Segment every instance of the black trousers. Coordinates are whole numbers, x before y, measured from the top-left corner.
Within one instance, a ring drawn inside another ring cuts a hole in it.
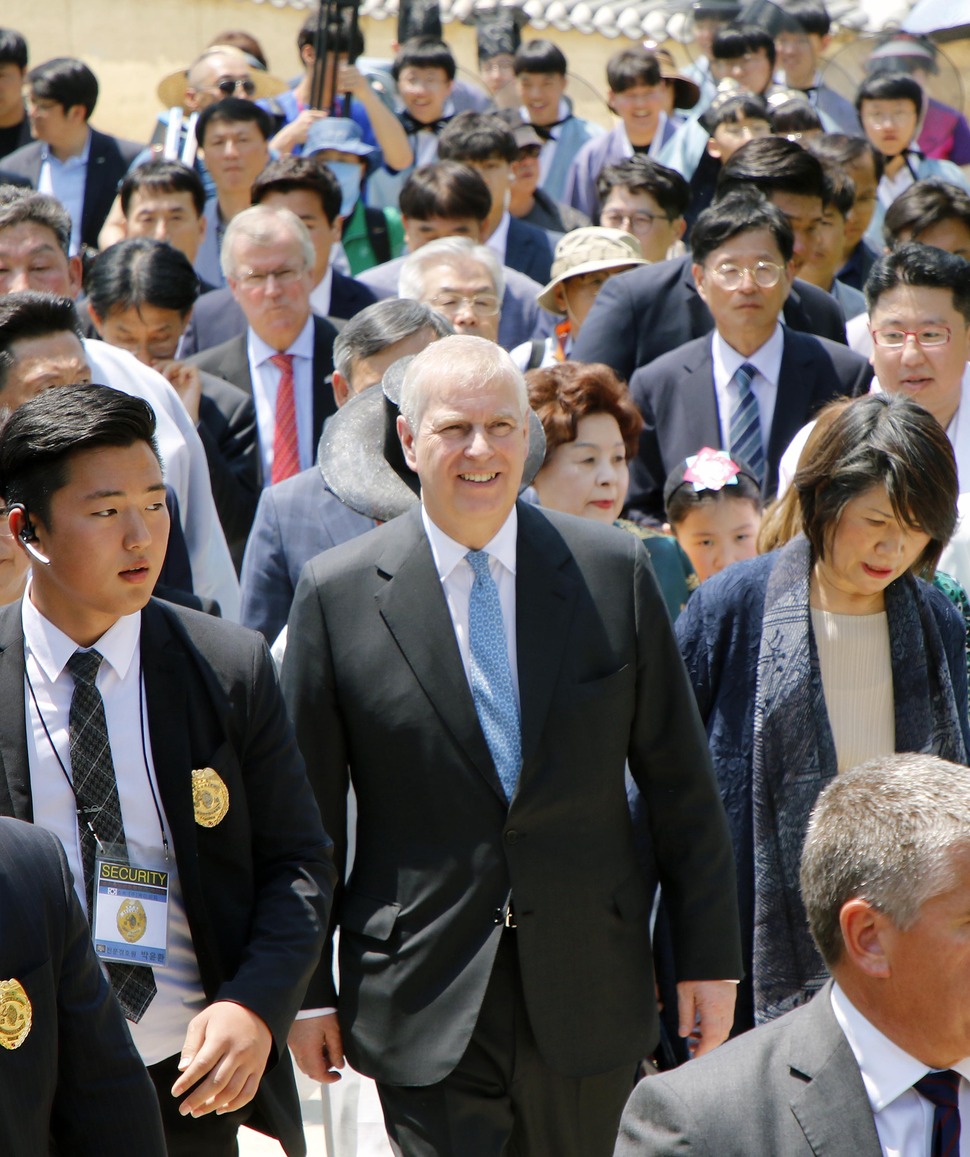
[[[180,1074],[178,1068],[179,1055],[175,1055],[148,1067],[148,1072],[154,1084],[160,1105],[163,1125],[169,1157],[237,1157],[238,1151],[236,1136],[238,1129],[249,1120],[253,1110],[251,1103],[236,1111],[220,1116],[213,1112],[201,1117],[182,1116],[178,1110],[179,1104],[190,1094],[186,1093],[176,1100],[170,1091]]]
[[[420,1088],[377,1084],[392,1149],[403,1157],[612,1157],[622,1110],[635,1082],[635,1065],[584,1078],[569,1078],[552,1071],[539,1054],[525,1007],[513,929],[505,931],[469,1047],[454,1071],[440,1083]]]

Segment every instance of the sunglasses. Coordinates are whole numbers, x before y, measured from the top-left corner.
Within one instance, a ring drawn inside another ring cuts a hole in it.
[[[237,91],[241,90],[246,97],[251,97],[255,94],[256,88],[255,82],[251,78],[240,79],[227,77],[217,82],[215,88],[221,93],[226,96],[233,96]]]

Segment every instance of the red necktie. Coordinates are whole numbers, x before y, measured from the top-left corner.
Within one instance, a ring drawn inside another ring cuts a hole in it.
[[[271,482],[275,484],[296,474],[300,469],[294,389],[293,354],[280,353],[273,356],[270,360],[280,371],[276,405]]]

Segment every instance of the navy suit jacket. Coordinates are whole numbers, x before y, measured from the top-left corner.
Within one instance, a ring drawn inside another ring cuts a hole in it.
[[[551,334],[558,319],[539,307],[537,299],[543,286],[528,276],[506,266],[504,270],[505,284],[498,335],[498,344],[509,351],[532,338]],[[360,280],[374,291],[380,299],[397,296],[401,268],[409,255],[404,255],[360,273]]]
[[[272,645],[286,623],[299,578],[305,564],[318,554],[374,528],[374,521],[348,508],[326,487],[319,467],[315,465],[295,476],[265,489],[259,501],[243,562],[241,577],[242,596],[241,623],[260,631]]]
[[[543,230],[514,217],[510,217],[504,263],[508,267],[526,275],[543,287],[550,280],[553,257],[553,250],[548,234]]]
[[[223,343],[245,332],[247,327],[246,318],[229,288],[225,287],[202,294],[194,306],[190,323],[184,334],[179,355],[185,358]],[[348,319],[378,300],[377,294],[359,281],[333,270],[330,317]]]
[[[32,1024],[20,1047],[0,1051],[0,1111],[3,1121],[3,1150],[5,1157],[35,1157],[52,1152],[68,1152],[83,1157],[124,1157],[128,1154],[163,1157],[166,1151],[155,1091],[125,1027],[124,1018],[94,955],[89,928],[74,890],[73,881],[60,842],[48,832],[8,817],[0,820],[0,904],[4,929],[0,944],[0,977],[19,980],[31,1005]]]
[[[606,363],[628,382],[636,369],[714,329],[714,319],[698,294],[691,273],[691,256],[644,266],[611,277],[598,294],[592,310],[584,322],[572,356],[577,361]],[[846,344],[845,320],[837,303],[827,292],[796,279],[783,309],[786,326]]]
[[[705,334],[634,372],[629,387],[645,421],[637,457],[631,462],[628,506],[654,520],[663,521],[663,489],[668,474],[680,461],[705,446],[721,447],[721,430],[713,377],[712,337]],[[793,437],[823,404],[840,395],[855,397],[867,392],[873,370],[866,359],[837,343],[785,328],[783,353],[773,419],[767,447],[764,497],[769,500],[776,492],[780,459]]]
[[[314,316],[313,399],[313,446],[318,444],[324,421],[337,411],[330,379],[333,369],[333,343],[338,331],[325,319]],[[226,380],[253,396],[253,387],[247,351],[247,330],[221,344],[197,354],[189,360],[202,370]]]
[[[664,1157],[687,1152],[722,1157],[748,1157],[756,1153],[790,1157],[879,1157],[882,1153],[868,1097],[852,1050],[833,1013],[830,997],[831,985],[826,985],[809,1004],[722,1045],[711,1053],[673,1070],[639,1082],[623,1113],[614,1157]]]
[[[85,186],[81,226],[81,242],[93,249],[98,249],[98,236],[113,203],[120,183],[133,160],[145,148],[141,144],[119,138],[91,129],[91,141]],[[36,190],[39,180],[44,149],[43,142],[33,141],[3,158],[3,168],[16,176],[26,179]]]

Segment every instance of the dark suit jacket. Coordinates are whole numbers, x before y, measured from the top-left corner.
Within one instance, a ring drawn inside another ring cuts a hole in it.
[[[6,156],[30,142],[33,138],[31,132],[29,119],[25,106],[23,118],[19,124],[15,142],[6,152],[0,155],[0,162]],[[2,173],[0,173],[0,183],[3,183]]]
[[[200,370],[203,392],[200,402],[198,432],[206,453],[214,502],[238,572],[262,487],[262,473],[255,408],[252,396],[230,382]]]
[[[691,257],[687,257],[644,266],[614,276],[603,286],[579,334],[572,357],[575,361],[604,362],[629,382],[634,370],[710,331],[715,327],[710,311],[697,293],[691,273]],[[796,279],[783,309],[786,326],[845,344],[845,320],[837,303],[828,293]]]
[[[338,331],[325,319],[314,316],[313,399],[313,446],[318,444],[324,421],[337,411],[330,379],[333,368],[333,343]],[[187,360],[206,372],[228,381],[252,397],[253,387],[247,351],[247,330],[219,345],[198,354]]]
[[[231,1000],[256,1012],[272,1031],[274,1048],[257,1096],[258,1126],[280,1139],[289,1155],[305,1155],[300,1109],[286,1045],[286,1035],[318,956],[329,909],[333,872],[329,849],[279,693],[272,661],[262,638],[236,625],[154,600],[142,612],[141,652],[152,755],[178,869],[188,923],[207,1000]],[[0,701],[4,704],[0,737],[0,813],[33,821],[24,701],[24,647],[20,603],[0,609]],[[227,784],[230,803],[226,817],[213,828],[200,827],[194,820],[191,769],[212,766]]]
[[[646,801],[661,878],[670,891],[680,979],[740,976],[731,852],[703,733],[647,554],[633,534],[541,510],[519,502],[516,587],[517,646],[523,767],[514,798],[506,801],[479,722],[419,508],[310,561],[302,575],[291,614],[282,681],[311,779],[342,866],[345,855],[348,772],[358,800],[357,855],[334,922],[340,925],[340,1015],[348,1059],[359,1070],[391,1084],[426,1085],[443,1079],[458,1063],[471,1036],[503,931],[499,915],[511,892],[516,912],[518,957],[530,1023],[545,1063],[569,1076],[604,1072],[644,1057],[658,1036],[649,933],[649,894],[636,857],[624,781],[626,759]],[[307,995],[308,1007],[337,1003],[327,952]]]
[[[265,489],[260,498],[243,562],[241,577],[242,599],[240,621],[246,626],[260,631],[271,645],[285,626],[299,578],[305,564],[316,555],[362,534],[374,527],[374,521],[346,507],[326,486],[318,465],[313,466],[295,476]]]
[[[663,489],[668,474],[680,461],[705,446],[721,447],[721,431],[714,386],[711,336],[705,334],[634,372],[629,387],[645,421],[637,457],[631,462],[628,507],[656,520],[663,520]],[[840,395],[855,397],[866,392],[874,372],[866,359],[842,345],[784,327],[784,347],[772,427],[769,436],[763,494],[767,500],[776,494],[780,459],[793,437],[823,404]]]
[[[510,217],[504,261],[505,265],[524,274],[543,286],[550,280],[553,255],[553,248],[547,232],[514,217]]]
[[[113,203],[120,183],[135,158],[145,146],[91,129],[91,141],[84,195],[81,228],[81,242],[93,249],[98,249],[98,236]],[[44,148],[43,142],[33,141],[3,158],[3,168],[28,180],[35,189],[38,185]]]
[[[700,1157],[854,1157],[880,1157],[881,1151],[871,1108],[855,1057],[833,1013],[830,1000],[831,985],[826,985],[809,1004],[727,1043],[707,1055],[672,1071],[642,1080],[632,1094],[623,1115],[614,1157],[661,1157],[689,1152]]]
[[[187,357],[225,342],[246,331],[247,323],[242,310],[228,288],[215,289],[211,289],[199,298],[194,306],[190,323],[184,334],[179,356]],[[374,292],[357,280],[334,270],[329,318],[349,319],[378,299]]]
[[[0,1050],[0,1113],[4,1122],[4,1157],[36,1157],[54,1151],[86,1157],[122,1157],[134,1153],[163,1157],[166,1151],[155,1092],[126,1029],[122,1013],[94,955],[89,928],[75,893],[62,847],[50,833],[12,819],[0,819],[0,906],[4,929],[0,942],[0,978],[19,980],[30,1002],[33,1021],[20,1048]]]

